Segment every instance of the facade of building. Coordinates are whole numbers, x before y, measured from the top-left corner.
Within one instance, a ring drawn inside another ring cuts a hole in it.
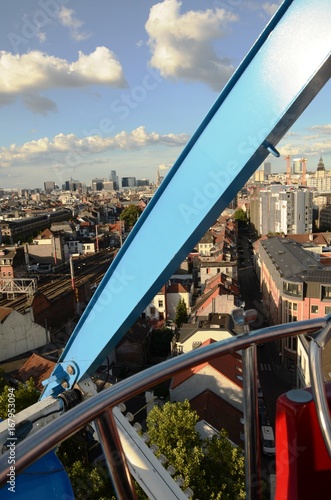
[[[279,233],[290,234],[310,233],[312,230],[312,222],[313,214],[312,210],[313,204],[313,195],[311,191],[307,189],[294,189],[292,190],[288,190],[279,193],[278,200],[275,205],[276,216],[275,225],[275,232]]]
[[[238,445],[242,446],[243,430],[242,420],[243,414],[243,391],[242,362],[240,354],[234,353],[218,358],[209,361],[188,370],[182,372],[174,377],[171,382],[170,389],[170,402],[189,400],[192,408],[196,410],[200,418],[205,420],[217,429],[226,428],[229,434],[229,439]],[[208,345],[216,341],[211,336],[207,341],[203,342],[202,346]]]
[[[62,209],[45,212],[39,215],[21,218],[9,219],[0,221],[0,229],[3,237],[5,237],[10,240],[11,245],[21,239],[23,239],[50,227],[53,222],[68,220],[72,215],[71,211],[63,207]]]
[[[55,188],[55,182],[53,181],[45,181],[44,184],[44,191],[48,194],[50,194]]]
[[[94,241],[84,242],[82,242],[78,240],[72,240],[67,242],[67,245],[69,250],[69,254],[75,255],[85,255],[94,254],[96,250]]]
[[[66,181],[65,182],[63,188],[67,191],[78,191],[81,186],[81,184],[79,180],[75,180],[71,178],[70,180]]]
[[[105,179],[94,178],[91,182],[91,186],[93,191],[100,191],[104,189],[104,183]]]
[[[143,314],[151,322],[175,321],[178,304],[180,300],[184,300],[189,315],[190,313],[194,288],[192,276],[184,275],[180,278],[173,277],[167,282],[153,299],[144,311]]]
[[[40,347],[48,343],[49,339],[48,334],[45,328],[35,323],[34,322],[31,307],[28,313],[22,314],[10,308],[0,307],[0,342],[1,346],[0,355],[0,361],[3,361]]]
[[[133,187],[137,186],[136,185],[136,178],[134,177],[123,177],[122,180],[122,188]]]
[[[111,172],[109,178],[109,182],[110,180],[113,184],[113,189],[116,190],[119,188],[118,176],[117,175],[115,170],[111,170]]]
[[[313,194],[309,189],[292,186],[273,185],[266,189],[260,190],[259,195],[258,234],[265,235],[272,233],[296,234],[301,233],[308,233],[312,231],[313,213]]]
[[[31,260],[40,263],[49,263],[53,265],[57,265],[65,262],[68,258],[68,248],[60,232],[53,232],[46,228],[38,237],[34,238],[32,244],[25,244],[26,254],[26,262],[29,266]]]
[[[323,266],[319,259],[321,254],[308,252],[298,243],[287,238],[272,237],[260,242],[258,259],[260,268],[260,284],[265,312],[271,325],[299,321],[323,316],[331,313],[331,269]],[[298,342],[296,337],[289,337],[280,343],[279,348],[283,364],[289,371],[296,370]]]
[[[209,232],[207,232],[201,239],[198,244],[198,251],[200,255],[209,256],[210,256],[210,252],[214,245],[214,239],[213,235]]]

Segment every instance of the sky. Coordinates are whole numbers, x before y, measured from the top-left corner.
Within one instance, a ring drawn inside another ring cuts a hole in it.
[[[118,178],[130,176],[155,182],[158,171],[165,176],[217,98],[221,90],[252,46],[280,4],[279,0],[272,2],[261,0],[165,0],[159,2],[148,0],[13,0],[2,3],[0,22],[0,187],[9,189],[43,187],[44,181],[53,181],[60,186],[71,178],[90,184],[92,177],[109,178],[111,170],[116,170]],[[307,170],[315,171],[321,155],[327,169],[331,169],[331,140],[330,85],[329,81],[277,146],[282,156],[278,159],[271,158],[273,172],[285,171],[285,155],[307,158]]]

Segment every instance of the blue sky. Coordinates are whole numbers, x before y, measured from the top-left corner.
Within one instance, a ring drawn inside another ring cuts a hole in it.
[[[1,120],[0,159],[0,188],[42,187],[44,181],[53,180],[60,185],[72,177],[87,183],[94,177],[109,177],[110,170],[116,170],[119,177],[130,176],[155,180],[158,170],[165,175],[216,99],[223,86],[249,50],[279,5],[280,1],[268,2],[261,0],[166,0],[158,2],[147,0],[16,0],[2,4],[0,22],[0,112]],[[273,172],[285,170],[284,154],[308,158],[308,170],[315,170],[321,154],[327,169],[331,169],[330,81],[277,146],[283,157],[272,160]]]

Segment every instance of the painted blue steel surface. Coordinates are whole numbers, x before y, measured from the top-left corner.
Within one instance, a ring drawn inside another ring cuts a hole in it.
[[[97,289],[71,337],[56,369],[56,378],[60,380],[66,377],[71,385],[86,374],[91,374],[115,347],[129,328],[232,199],[250,176],[270,153],[263,144],[266,140],[274,147],[330,77],[331,19],[331,0],[295,0],[284,2],[227,85],[143,213]],[[72,379],[62,371],[61,362],[69,363],[73,359],[78,367],[78,373]],[[45,389],[43,397],[57,391],[58,381],[52,380]]]
[[[11,477],[9,472],[7,484],[0,489],[0,496],[1,500],[6,500],[15,498],[17,500],[44,500],[48,499],[55,500],[74,500],[74,495],[70,481],[61,463],[54,452],[50,452],[33,464],[23,473],[19,475]]]

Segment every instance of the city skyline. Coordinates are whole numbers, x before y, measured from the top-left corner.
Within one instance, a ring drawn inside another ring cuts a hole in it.
[[[117,3],[100,0],[97,4],[87,0],[19,0],[2,6],[0,44],[0,110],[3,123],[0,147],[0,186],[6,189],[43,187],[44,181],[53,180],[60,186],[72,177],[88,184],[93,177],[109,177],[110,170],[116,170],[119,178],[132,176],[156,182],[158,170],[163,177],[167,173],[213,104],[224,85],[245,56],[281,2],[229,0],[182,0],[147,1],[142,4],[129,0]],[[273,172],[285,172],[285,155],[307,158],[307,170],[315,171],[321,155],[327,170],[331,168],[331,126],[327,102],[331,88],[329,82],[277,146],[281,155],[280,159],[269,158]]]

